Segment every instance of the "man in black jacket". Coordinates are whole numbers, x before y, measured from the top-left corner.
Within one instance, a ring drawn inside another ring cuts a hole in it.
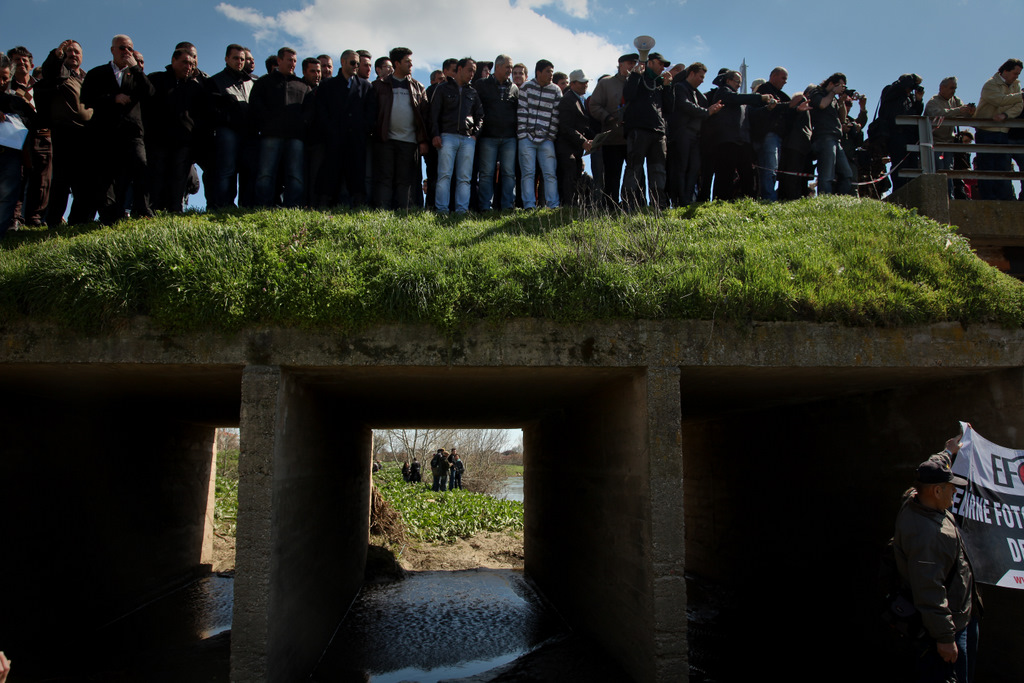
[[[126,35],[118,35],[113,38],[111,48],[112,62],[90,69],[82,83],[81,103],[94,111],[88,128],[91,141],[92,157],[97,165],[93,192],[95,204],[99,207],[100,222],[109,225],[123,218],[127,189],[134,179],[146,178],[147,168],[141,102],[153,95],[152,84],[136,62],[132,39]],[[152,213],[143,184],[137,184],[132,212],[135,217],[152,217]]]
[[[237,192],[240,206],[253,206],[254,180],[253,174],[257,156],[257,140],[252,134],[248,116],[249,100],[253,84],[252,78],[245,70],[246,50],[238,44],[232,44],[227,47],[225,57],[225,68],[206,81],[208,96],[210,123],[214,131],[213,173],[204,174],[204,183],[212,185],[209,209],[214,210],[233,206]]]
[[[513,209],[515,199],[517,144],[516,128],[519,91],[511,78],[513,59],[507,55],[498,55],[495,59],[493,73],[487,78],[477,81],[476,87],[483,105],[485,120],[478,144],[480,163],[479,200],[481,212],[491,210],[494,196],[495,176],[500,171],[500,200],[494,203],[501,209]]]
[[[441,213],[448,213],[452,179],[456,178],[455,213],[468,212],[470,196],[470,187],[476,139],[484,120],[484,113],[479,94],[470,84],[477,67],[474,59],[467,57],[458,61],[456,76],[439,86],[431,101],[431,129],[433,146],[438,150],[438,176],[435,194],[435,209]]]
[[[652,205],[662,209],[668,209],[668,201],[666,193],[666,128],[665,117],[671,114],[674,102],[671,93],[671,75],[664,73],[670,63],[658,53],[649,53],[646,66],[639,64],[629,76],[623,89],[623,98],[627,105],[623,118],[627,143],[626,175],[623,185],[623,193],[627,206],[634,208],[647,205],[643,191],[643,167],[646,160],[648,188]]]
[[[259,157],[256,185],[256,200],[262,206],[273,206],[276,192],[276,181],[279,170],[284,181],[283,206],[296,208],[302,203],[304,178],[304,136],[309,117],[305,100],[311,89],[302,79],[296,76],[297,54],[292,48],[282,47],[278,52],[278,68],[255,83],[250,96],[250,110],[255,124],[260,134]]]
[[[171,64],[162,72],[155,73],[149,76],[155,95],[143,103],[143,112],[148,172],[148,191],[152,209],[181,213],[190,170],[195,160],[194,146],[206,101],[204,88],[193,76],[197,61],[188,48],[178,48],[173,52]]]
[[[752,140],[760,145],[758,156],[760,198],[772,201],[777,200],[776,173],[780,165],[780,159],[783,138],[793,120],[793,111],[800,106],[808,107],[800,102],[793,102],[792,98],[781,89],[788,82],[788,71],[780,66],[771,71],[768,81],[759,86],[755,93],[770,95],[786,107],[758,107],[752,114]]]
[[[365,179],[368,138],[376,117],[376,102],[370,82],[358,75],[359,55],[355,50],[346,50],[340,55],[339,73],[322,86],[317,98],[316,125],[327,130],[327,162],[321,170],[321,187],[318,191],[326,195],[330,201],[351,207],[365,205],[367,201]]]
[[[83,55],[81,45],[75,40],[65,40],[49,54],[43,64],[43,79],[37,93],[40,115],[44,117],[50,127],[53,146],[53,170],[46,221],[49,226],[55,227],[62,224],[70,193],[75,196],[68,220],[73,224],[90,221],[95,216],[96,206],[91,201],[86,127],[93,112],[81,105],[81,89],[86,73],[81,67]]]
[[[672,168],[671,185],[667,190],[675,207],[687,206],[695,200],[700,172],[700,138],[703,122],[725,106],[720,101],[710,105],[705,95],[698,90],[705,78],[707,68],[703,63],[695,62],[686,69],[685,77],[674,81],[672,86],[673,102],[673,112],[668,119],[668,159]]]

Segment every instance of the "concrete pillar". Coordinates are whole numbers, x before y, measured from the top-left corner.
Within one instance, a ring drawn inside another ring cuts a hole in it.
[[[590,635],[618,659],[636,681],[686,681],[686,594],[682,574],[683,546],[678,371],[659,369],[609,381],[606,385],[525,427],[526,571],[576,628]]]
[[[348,421],[330,402],[294,376],[276,366],[248,366],[243,374],[240,434],[239,499],[231,676],[235,683],[292,681],[308,677],[362,583],[368,538],[369,482],[371,431],[366,425]]]

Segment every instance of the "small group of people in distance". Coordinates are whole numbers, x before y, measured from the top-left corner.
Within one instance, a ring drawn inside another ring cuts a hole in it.
[[[225,47],[224,68],[211,76],[200,70],[194,44],[177,43],[165,68],[148,72],[130,36],[114,36],[108,61],[85,72],[83,46],[73,39],[60,42],[37,69],[31,51],[19,45],[0,58],[0,121],[15,114],[29,131],[22,149],[0,147],[0,235],[10,227],[61,225],[73,196],[68,222],[111,224],[123,218],[182,212],[189,193],[198,192],[200,167],[208,209],[275,207],[369,207],[400,210],[425,207],[440,213],[579,206],[617,210],[680,207],[717,198],[796,199],[810,194],[816,172],[816,191],[876,197],[906,181],[884,168],[918,166],[905,146],[916,141],[916,127],[894,124],[900,114],[1004,120],[1021,117],[1020,59],[1008,59],[982,89],[977,106],[956,98],[957,78],[945,78],[926,106],[920,76],[905,74],[883,90],[875,120],[868,126],[867,97],[848,88],[846,75],[838,72],[792,96],[785,92],[788,70],[777,66],[746,95],[739,72],[722,68],[707,91],[700,90],[709,69],[701,63],[674,63],[659,53],[621,55],[615,73],[599,77],[589,99],[590,80],[581,68],[560,72],[544,58],[531,69],[502,53],[491,62],[450,58],[423,85],[412,77],[413,51],[399,46],[375,60],[367,50],[344,49],[336,66],[330,55],[303,58],[287,46],[265,60],[266,75],[258,76],[252,51],[237,43]],[[976,127],[979,144],[1019,143],[1023,128]],[[980,198],[1013,199],[1010,180],[984,180],[976,188]],[[1011,171],[1010,154],[978,155],[978,168]],[[968,168],[969,153],[939,155],[940,167]],[[936,130],[936,141],[963,140],[971,133],[946,125]],[[950,183],[956,198],[976,195],[963,181]],[[584,174],[584,156],[590,154],[592,175]]]
[[[466,467],[457,452],[457,448],[453,446],[450,452],[439,447],[432,457],[429,463],[433,479],[432,491],[441,491],[457,489],[462,489],[462,477]],[[405,481],[412,483],[421,481],[420,466],[418,460],[414,458],[412,465],[407,461],[403,464],[403,477]]]

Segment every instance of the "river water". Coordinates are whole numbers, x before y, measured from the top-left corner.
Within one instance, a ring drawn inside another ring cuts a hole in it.
[[[524,502],[524,478],[521,476],[513,476],[505,479],[502,490],[497,497],[508,500],[512,500],[520,502]]]
[[[364,587],[346,616],[312,679],[319,682],[359,680],[357,675],[363,672],[371,683],[429,682],[478,674],[511,661],[549,638],[567,633],[567,628],[520,571],[478,569],[458,572],[418,572],[409,574],[405,580],[383,584],[369,584]]]

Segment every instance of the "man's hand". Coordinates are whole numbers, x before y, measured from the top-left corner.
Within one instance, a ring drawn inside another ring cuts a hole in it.
[[[74,41],[70,39],[67,39],[58,46],[56,50],[56,55],[59,59],[63,59],[67,50]]]
[[[961,446],[960,441],[960,436],[956,436],[947,440],[945,445],[945,449],[954,455],[958,452]]]
[[[721,110],[724,106],[724,102],[718,101],[711,105],[708,110],[710,115],[714,114]]]
[[[2,651],[0,651],[0,683],[4,683],[6,681],[11,668],[11,663]]]
[[[437,136],[432,139],[432,143],[435,148],[437,149],[441,149],[443,144],[442,142],[442,138],[439,136]]]
[[[588,140],[584,140],[586,141],[583,144],[583,148],[585,152],[590,152],[592,148],[592,141]]]
[[[426,155],[429,151],[429,147],[427,143],[420,143],[419,148],[421,156],[422,155]]]
[[[125,106],[131,105],[131,97],[123,93],[118,93],[114,99],[116,103]]]
[[[941,643],[937,642],[936,645],[937,652],[940,658],[944,661],[951,664],[957,660],[958,654],[958,650],[956,644],[952,642],[948,643]]]

